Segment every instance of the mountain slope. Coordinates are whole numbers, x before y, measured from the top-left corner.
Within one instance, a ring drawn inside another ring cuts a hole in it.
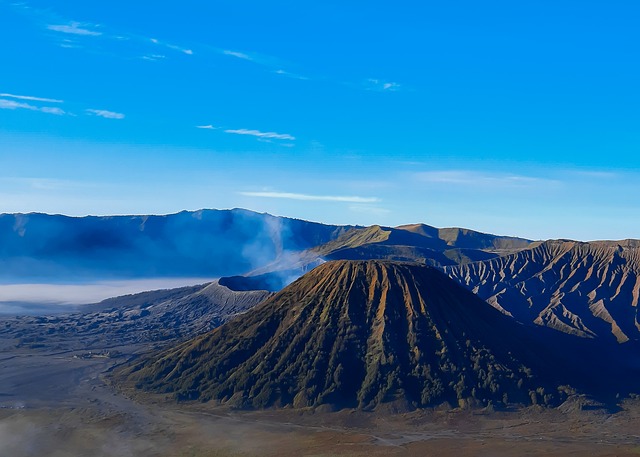
[[[533,323],[585,338],[596,338],[615,341],[622,343],[631,340],[640,341],[640,321],[638,313],[640,290],[640,241],[635,240],[590,242],[586,243],[558,240],[536,243],[530,248],[511,255],[491,260],[444,268],[448,275],[474,292],[498,309],[524,323]]]
[[[213,400],[241,407],[293,406],[306,407],[325,405],[370,409],[386,404],[402,408],[430,406],[446,402],[459,406],[535,402],[554,404],[562,398],[556,381],[563,378],[561,372],[550,382],[547,373],[560,366],[547,349],[541,347],[524,327],[503,315],[435,269],[421,265],[374,261],[335,261],[321,265],[249,312],[213,331],[126,369],[121,376],[147,390],[172,393],[179,399]]]
[[[374,225],[369,227],[349,229],[333,240],[300,253],[285,254],[266,266],[257,269],[251,273],[257,275],[280,271],[298,271],[300,275],[325,261],[334,260],[376,260],[409,261],[440,267],[490,259],[505,254],[515,252],[528,246],[532,241],[519,238],[491,235],[460,228],[446,228],[440,229],[423,224],[414,224],[393,228]]]
[[[50,350],[100,350],[121,346],[157,344],[164,345],[196,336],[217,327],[272,295],[266,291],[233,291],[215,281],[207,284],[167,290],[160,290],[112,298],[96,304],[83,306],[78,312],[51,316],[22,316],[14,318],[2,318],[0,328],[0,338],[13,343],[15,347],[46,347]]]
[[[530,240],[514,237],[493,235],[462,228],[437,228],[423,224],[411,224],[395,227],[398,229],[404,230],[427,237],[440,240],[450,247],[461,249],[483,250],[489,252],[501,253],[501,254],[514,252],[527,247],[531,244]]]
[[[231,210],[204,210],[160,216],[71,217],[33,213],[29,214],[0,214],[0,278],[7,280],[18,278],[22,281],[33,278],[48,280],[64,277],[82,279],[115,277],[119,278],[172,276],[181,277],[213,277],[244,273],[272,261],[285,252],[303,250],[332,240],[351,227],[332,226],[235,209]]]

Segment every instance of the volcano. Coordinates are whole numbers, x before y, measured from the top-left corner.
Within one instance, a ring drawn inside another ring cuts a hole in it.
[[[215,401],[237,407],[261,408],[274,406],[350,408],[371,409],[387,404],[402,408],[426,407],[446,403],[454,406],[495,405],[515,402],[523,404],[537,403],[554,404],[563,398],[555,383],[547,381],[544,367],[549,358],[533,343],[528,329],[498,311],[432,267],[381,261],[336,261],[323,264],[239,318],[179,346],[127,368],[124,374],[139,388],[156,392],[171,393],[179,400]]]

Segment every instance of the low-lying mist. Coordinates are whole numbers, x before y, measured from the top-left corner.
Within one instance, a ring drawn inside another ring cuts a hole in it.
[[[74,311],[84,304],[95,303],[108,298],[151,290],[168,289],[211,282],[212,278],[152,278],[148,279],[95,281],[77,284],[52,283],[18,284],[0,284],[0,314],[47,314]]]

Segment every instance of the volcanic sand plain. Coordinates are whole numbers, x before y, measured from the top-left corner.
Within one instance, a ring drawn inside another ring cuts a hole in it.
[[[66,348],[59,344],[56,351],[47,350],[45,346],[16,348],[14,335],[4,333],[0,342],[0,456],[154,456],[220,457],[225,456],[449,456],[578,455],[615,456],[640,455],[640,399],[625,400],[615,412],[589,404],[576,397],[557,409],[530,408],[507,411],[432,409],[402,413],[382,408],[375,412],[345,410],[336,412],[286,410],[237,411],[200,403],[177,403],[167,396],[143,394],[112,385],[110,375],[113,368],[150,349],[148,345],[123,346],[103,352],[94,349],[90,352],[70,345]]]

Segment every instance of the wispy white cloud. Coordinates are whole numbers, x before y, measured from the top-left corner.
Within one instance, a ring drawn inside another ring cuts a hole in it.
[[[229,50],[224,50],[221,52],[225,55],[232,56],[241,59],[251,61],[255,60],[252,57],[247,54],[241,52]]]
[[[393,92],[406,89],[396,82],[373,78],[356,82],[346,82],[317,74],[305,76],[297,72],[288,71],[292,68],[296,68],[295,64],[284,61],[276,56],[262,54],[251,51],[243,51],[212,46],[202,43],[192,43],[188,46],[166,42],[158,38],[153,38],[111,28],[106,25],[75,21],[57,14],[50,9],[37,9],[17,2],[13,6],[37,18],[40,25],[51,31],[58,33],[58,45],[65,48],[80,48],[88,51],[114,55],[114,51],[108,42],[122,47],[117,51],[117,55],[127,58],[136,58],[152,62],[172,57],[167,48],[187,56],[201,55],[210,56],[214,54],[228,56],[261,66],[270,73],[293,79],[312,81],[325,81],[348,86],[354,89],[384,92]],[[87,41],[85,37],[99,37],[104,39]],[[68,39],[61,39],[63,35]],[[162,48],[159,53],[158,47]]]
[[[78,41],[68,39],[64,39],[60,41],[59,46],[63,48],[72,49],[79,49],[83,47],[77,42]]]
[[[78,35],[85,36],[100,36],[104,33],[94,30],[90,30],[96,26],[88,24],[84,24],[79,22],[71,22],[70,24],[62,25],[48,25],[47,29],[57,32],[68,34]]]
[[[240,192],[241,195],[252,197],[285,199],[307,201],[325,201],[336,202],[359,203],[374,203],[379,201],[379,199],[374,197],[346,196],[337,196],[313,195],[296,193],[278,192],[265,191],[261,192]]]
[[[105,25],[71,20],[56,13],[49,9],[37,9],[23,3],[14,3],[12,7],[35,18],[39,25],[59,35],[59,46],[67,48],[89,48],[88,43],[81,40],[86,37],[99,37],[129,46],[133,52],[140,53],[138,45],[143,44],[149,47],[149,43],[179,52],[186,55],[194,55],[194,50],[190,48],[163,41],[156,38],[151,38],[127,32],[117,31]],[[98,51],[109,53],[113,52],[104,47],[105,41],[93,41],[90,48],[93,52]],[[142,58],[146,60],[159,60],[159,53],[153,52],[149,49]],[[61,39],[60,36],[66,36],[66,39]]]
[[[262,67],[270,73],[294,79],[303,80],[311,80],[311,78],[286,70],[287,67],[296,67],[293,63],[284,61],[276,56],[254,52],[241,51],[209,47],[211,51],[227,56],[246,61]],[[315,78],[319,80],[324,78]]]
[[[0,99],[0,109],[11,109],[9,110],[23,109],[57,115],[63,115],[67,113],[65,111],[57,107],[42,107],[36,106],[26,103],[13,100]]]
[[[63,100],[54,99],[31,96],[18,95],[5,93],[0,93],[0,97],[8,98],[12,98],[21,100],[34,101],[52,103],[63,103]]]
[[[188,55],[192,55],[194,54],[193,50],[172,44],[161,41],[155,38],[151,38],[150,41],[154,44],[168,48]]]
[[[86,109],[85,111],[90,114],[101,117],[109,119],[121,119],[125,118],[125,115],[121,113],[106,110],[94,109]]]
[[[274,132],[262,132],[258,130],[240,129],[226,129],[225,133],[254,136],[260,138],[272,139],[285,140],[295,140],[295,137],[289,134],[282,134]]]
[[[48,107],[44,106],[46,107],[40,107],[39,110],[40,112],[57,115],[63,115],[67,114],[65,111],[57,107]]]
[[[265,68],[270,73],[293,79],[302,80],[310,80],[313,78],[299,74],[284,69],[287,67],[294,67],[295,65],[274,56],[252,52],[245,52],[233,50],[216,48],[210,47],[209,49],[215,52],[226,56],[230,56],[239,59],[258,65]],[[325,78],[318,77],[317,79],[323,79]]]
[[[278,146],[290,148],[295,147],[295,143],[281,143],[283,142],[262,138],[258,138],[257,141],[264,143],[276,144]]]
[[[400,90],[402,86],[398,83],[372,78],[366,80],[364,85],[367,90],[382,91],[394,92]]]
[[[400,89],[401,85],[397,83],[393,82],[387,82],[382,85],[383,90],[387,90],[394,91]]]
[[[152,61],[157,61],[165,59],[166,57],[165,55],[157,54],[148,54],[150,55],[146,55],[142,56],[142,59]]]
[[[526,187],[530,187],[539,186],[545,184],[559,184],[557,180],[539,177],[504,173],[496,173],[482,172],[470,170],[441,170],[437,171],[417,172],[414,176],[421,182],[436,184],[446,184],[460,186],[480,187],[491,188]]]
[[[276,70],[274,70],[273,73],[283,76],[285,76],[293,79],[304,80],[308,80],[311,78],[297,74],[293,73],[280,69]]]
[[[26,102],[47,103],[64,103],[63,100],[25,95],[20,95],[5,93],[1,93],[0,96],[6,98],[0,98],[0,109],[14,110],[23,109],[61,116],[66,115],[74,116],[74,114],[68,112],[59,107],[53,106],[40,106]],[[121,113],[106,110],[94,109],[87,109],[84,111],[88,114],[110,119],[122,119],[126,116]]]
[[[201,129],[214,130],[219,128],[212,126],[214,125],[208,124],[210,125],[202,125],[196,126],[196,128]]]
[[[106,25],[75,21],[57,14],[50,9],[37,9],[21,3],[17,3],[12,6],[37,18],[40,25],[51,31],[58,33],[58,45],[65,48],[85,49],[89,51],[113,55],[114,51],[107,43],[111,42],[121,47],[116,54],[128,58],[136,58],[151,62],[156,62],[173,56],[165,49],[169,49],[188,56],[214,54],[228,56],[246,61],[261,66],[270,73],[298,80],[313,81],[327,81],[361,90],[392,92],[403,89],[400,83],[372,78],[368,79],[363,82],[345,82],[318,75],[305,76],[297,72],[288,71],[288,68],[296,68],[295,64],[285,62],[276,56],[263,54],[251,51],[242,51],[213,46],[201,43],[192,43],[188,46],[170,43],[158,38],[140,35],[110,28]],[[99,37],[104,39],[87,41],[85,37]],[[67,40],[60,37],[66,36]],[[162,48],[159,53],[158,47]]]

